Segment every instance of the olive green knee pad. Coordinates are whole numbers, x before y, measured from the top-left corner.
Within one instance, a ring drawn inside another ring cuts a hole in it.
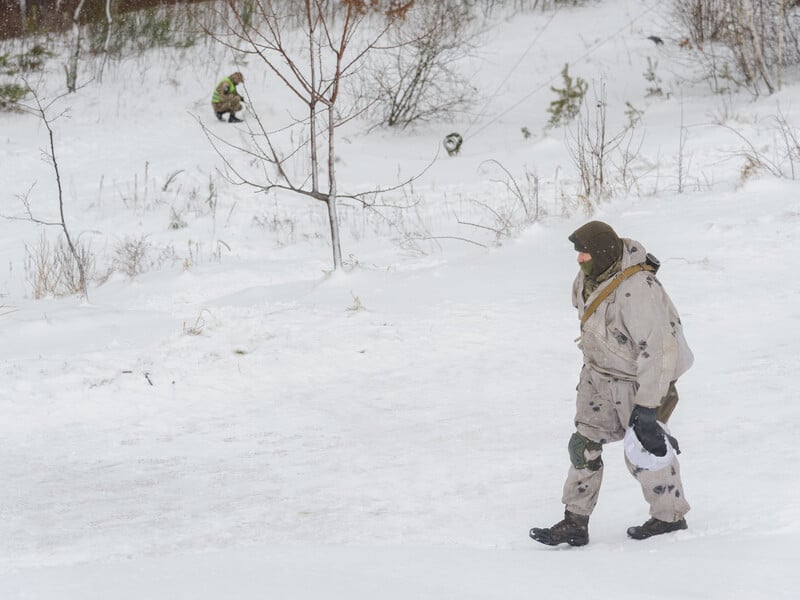
[[[575,432],[571,437],[569,441],[568,448],[571,462],[574,467],[578,469],[582,469],[587,468],[591,471],[598,471],[603,465],[601,456],[587,461],[585,454],[586,451],[602,451],[602,444],[589,439],[577,432]]]

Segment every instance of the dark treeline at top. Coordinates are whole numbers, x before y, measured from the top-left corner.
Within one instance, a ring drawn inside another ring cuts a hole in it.
[[[73,13],[81,0],[0,0],[0,39],[16,38],[23,35],[65,30],[72,25]],[[207,0],[111,0],[111,9],[112,15],[143,9],[169,5],[198,3]],[[106,0],[85,0],[79,19],[82,24],[106,22]]]

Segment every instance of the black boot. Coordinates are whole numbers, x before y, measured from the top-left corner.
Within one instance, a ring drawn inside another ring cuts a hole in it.
[[[680,530],[684,530],[688,527],[686,522],[683,518],[677,521],[673,522],[662,521],[655,518],[651,518],[640,526],[634,526],[627,529],[627,535],[633,539],[642,540],[653,536]]]
[[[564,519],[549,528],[531,528],[529,536],[536,541],[547,545],[554,546],[565,542],[571,546],[582,546],[588,544],[589,540],[588,531],[588,527],[589,515],[579,515],[566,510]]]
[[[228,122],[231,123],[235,123],[242,122],[242,119],[237,118],[233,112],[231,112],[229,116]]]
[[[224,112],[216,112],[215,114],[218,120],[222,121],[223,119]]]

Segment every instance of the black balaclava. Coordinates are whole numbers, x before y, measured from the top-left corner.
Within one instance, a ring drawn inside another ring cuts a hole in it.
[[[592,257],[592,264],[591,277],[596,277],[602,274],[622,256],[623,245],[616,233],[608,224],[598,221],[592,221],[583,225],[570,235],[568,239],[573,242],[575,251],[589,253]]]

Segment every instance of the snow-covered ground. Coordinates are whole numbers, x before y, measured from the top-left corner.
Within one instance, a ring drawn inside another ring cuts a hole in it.
[[[235,69],[220,50],[159,51],[108,68],[102,85],[94,82],[53,104],[53,114],[70,111],[53,123],[69,225],[94,251],[100,271],[111,266],[125,242],[144,246],[147,270],[133,279],[116,271],[87,298],[33,299],[26,257],[38,247],[43,229],[26,220],[0,219],[0,325],[5,343],[0,348],[0,599],[426,598],[565,598],[575,594],[636,598],[796,598],[800,533],[800,481],[794,471],[800,319],[800,184],[762,174],[742,180],[743,144],[733,128],[769,156],[781,148],[769,118],[780,110],[792,120],[800,86],[792,77],[775,96],[720,95],[676,77],[690,61],[672,40],[657,47],[646,36],[668,34],[660,2],[608,0],[588,8],[521,15],[493,22],[471,67],[482,101],[462,122],[437,123],[401,133],[372,130],[356,121],[340,136],[340,188],[344,191],[391,185],[427,166],[450,130],[466,134],[460,156],[441,155],[401,200],[418,202],[408,211],[385,211],[383,220],[355,206],[341,208],[346,271],[332,273],[324,208],[302,200],[269,196],[228,184],[216,173],[222,164],[194,116],[234,141],[246,128],[209,121],[208,95],[217,79]],[[624,529],[647,519],[647,506],[624,466],[620,443],[605,448],[605,483],[590,525],[591,544],[581,549],[549,548],[530,541],[527,529],[559,520],[580,355],[572,340],[579,330],[569,291],[577,267],[568,234],[588,219],[574,200],[578,182],[560,130],[543,132],[553,84],[566,61],[572,74],[607,86],[610,122],[620,128],[626,101],[642,111],[639,187],[599,205],[594,215],[645,245],[663,264],[659,275],[679,310],[697,362],[680,382],[681,402],[670,424],[682,446],[681,465],[690,511],[687,531],[641,542],[628,539]],[[48,132],[32,115],[0,113],[0,215],[23,218],[26,192],[38,219],[53,220],[57,209],[52,169],[41,159]],[[526,172],[539,176],[542,219],[498,245],[486,230],[456,221],[494,226],[493,214],[515,206],[496,164],[496,160],[524,185]],[[249,100],[279,126],[288,100],[257,62],[243,67]],[[657,61],[665,96],[646,96],[647,57]],[[64,82],[56,62],[40,84],[43,97],[53,99]],[[399,230],[428,236],[414,248],[396,243]]]

